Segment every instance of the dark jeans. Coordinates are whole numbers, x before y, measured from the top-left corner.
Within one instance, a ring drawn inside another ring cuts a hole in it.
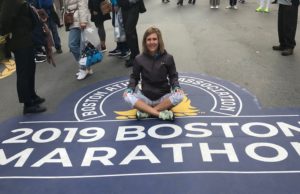
[[[136,27],[139,17],[139,5],[138,3],[128,8],[130,9],[122,9],[122,13],[124,26],[125,30],[127,43],[129,48],[131,52],[130,59],[133,60],[140,52],[138,42],[138,37],[136,29]]]
[[[235,6],[237,4],[237,0],[230,0],[229,2],[230,6]]]
[[[121,51],[122,54],[124,54],[129,51],[129,49],[126,41],[124,42],[117,42],[117,49]]]
[[[57,25],[51,17],[49,17],[48,22],[48,26],[52,33],[55,46],[56,49],[61,49],[61,41],[59,36],[58,31]]]
[[[278,34],[280,46],[284,48],[294,48],[296,44],[295,38],[297,26],[298,12],[298,6],[291,6],[279,4],[278,15]]]
[[[30,103],[32,99],[32,98],[36,96],[35,89],[35,77],[36,65],[34,59],[34,48],[32,47],[25,47],[27,48],[17,49],[13,51],[14,53],[16,65],[17,85],[17,91],[20,104],[21,103]]]

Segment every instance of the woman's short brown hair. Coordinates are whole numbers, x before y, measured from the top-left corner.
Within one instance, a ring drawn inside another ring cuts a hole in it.
[[[158,40],[158,50],[159,54],[163,54],[165,51],[164,43],[162,37],[161,31],[157,28],[153,26],[151,27],[149,27],[145,32],[143,38],[142,44],[143,48],[143,52],[149,54],[149,51],[146,45],[146,40],[148,36],[154,33],[157,34]]]

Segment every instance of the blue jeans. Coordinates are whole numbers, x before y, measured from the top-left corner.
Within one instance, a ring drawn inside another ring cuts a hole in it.
[[[80,60],[81,48],[81,29],[79,28],[71,28],[69,32],[69,39],[68,44],[70,51],[73,55],[76,61],[78,62]]]
[[[57,25],[51,17],[48,20],[48,26],[50,29],[52,33],[55,46],[55,48],[58,49],[56,50],[61,49],[61,42],[58,32]]]

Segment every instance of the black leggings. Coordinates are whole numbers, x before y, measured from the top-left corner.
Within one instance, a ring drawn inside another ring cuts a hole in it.
[[[229,2],[230,6],[235,6],[237,4],[237,0],[230,0]]]
[[[101,42],[104,42],[106,39],[106,34],[104,26],[104,24],[105,23],[101,22],[97,24],[98,34]]]

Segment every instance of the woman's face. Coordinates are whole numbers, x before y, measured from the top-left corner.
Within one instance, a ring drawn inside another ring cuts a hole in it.
[[[146,39],[146,46],[151,55],[154,55],[158,50],[159,43],[158,42],[158,37],[156,33],[153,33],[149,35]]]

